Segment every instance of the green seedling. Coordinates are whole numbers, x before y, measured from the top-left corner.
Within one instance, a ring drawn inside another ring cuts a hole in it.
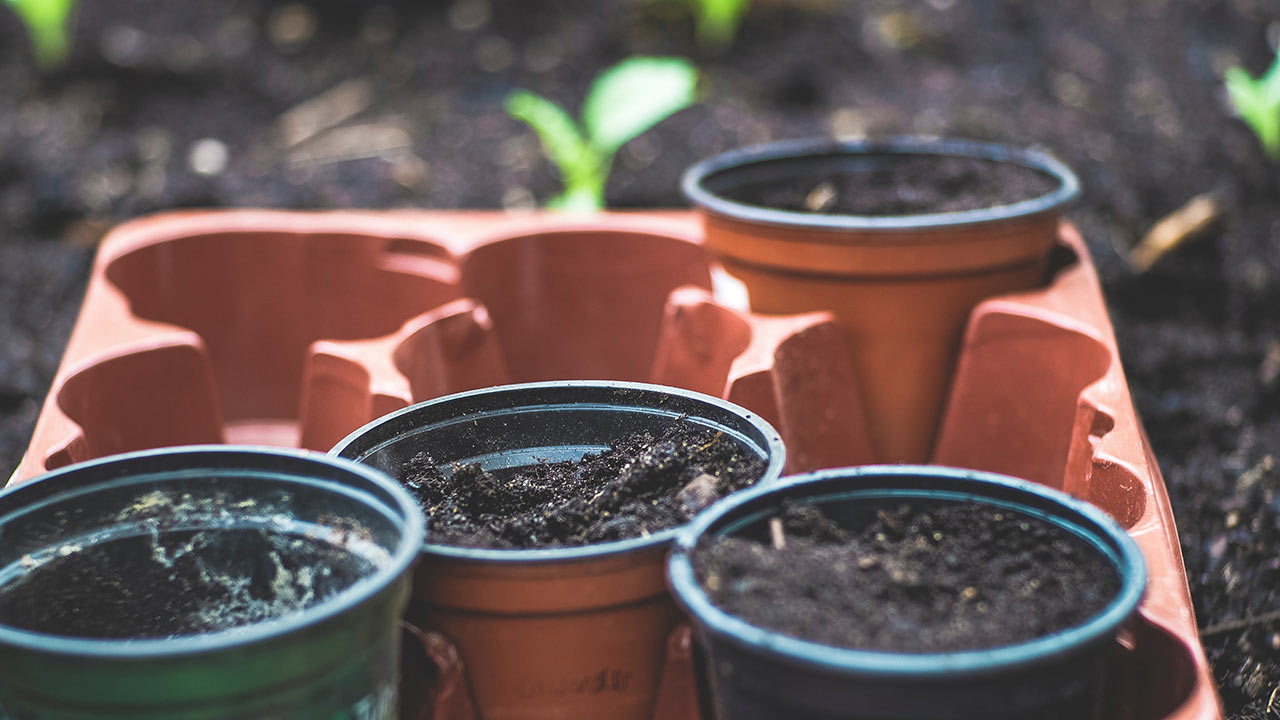
[[[749,6],[751,0],[686,0],[693,10],[696,21],[696,30],[699,43],[705,48],[716,50],[723,50],[731,44],[743,17]]]
[[[1225,74],[1225,84],[1236,113],[1249,125],[1259,140],[1269,158],[1273,161],[1280,161],[1280,52],[1269,70],[1258,78],[1254,78],[1245,69],[1238,67],[1229,68]]]
[[[531,126],[540,138],[545,152],[560,171],[565,190],[547,203],[550,208],[562,210],[587,211],[602,209],[605,186],[616,152],[626,143],[669,116],[694,103],[698,73],[687,60],[677,58],[633,57],[625,60],[603,71],[594,79],[581,108],[580,122],[575,122],[566,111],[549,99],[525,90],[515,91],[506,98],[507,113]]]
[[[57,66],[65,61],[69,46],[69,19],[75,4],[75,0],[5,0],[14,10],[26,27],[36,60],[42,68],[49,69]]]

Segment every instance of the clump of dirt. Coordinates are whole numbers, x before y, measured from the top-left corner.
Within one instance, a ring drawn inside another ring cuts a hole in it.
[[[428,516],[429,542],[478,547],[513,548],[575,546],[644,536],[682,524],[719,497],[757,482],[764,473],[766,462],[727,434],[688,423],[677,423],[659,434],[636,432],[619,439],[606,450],[575,461],[542,463],[502,472],[488,472],[476,464],[443,467],[426,453],[418,453],[399,473],[401,482],[415,493]]]
[[[87,545],[67,544],[49,549],[42,557],[26,556],[5,574],[15,578],[0,585],[0,623],[32,631],[65,636],[111,639],[163,638],[221,632],[276,618],[313,606],[343,590],[374,570],[374,561],[324,541],[257,528],[173,531],[117,538]]]
[[[1044,196],[1057,189],[1059,182],[1053,176],[1026,166],[966,157],[923,155],[885,155],[878,158],[875,166],[867,171],[837,173],[814,179],[800,177],[746,184],[725,192],[726,197],[742,203],[799,212],[871,216],[912,215],[973,210],[1007,205]]]
[[[715,605],[753,624],[813,642],[855,649],[908,652],[943,652],[987,648],[1025,641],[1081,624],[1102,610],[1119,593],[1119,573],[1106,558],[1077,537],[1049,523],[1010,510],[977,503],[958,503],[936,507],[901,506],[878,511],[874,520],[861,527],[842,527],[813,506],[790,504],[771,524],[771,539],[762,541],[745,537],[708,538],[697,548],[693,558],[697,577]]]

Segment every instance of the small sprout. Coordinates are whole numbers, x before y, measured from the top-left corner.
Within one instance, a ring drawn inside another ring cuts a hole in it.
[[[740,24],[750,5],[750,0],[687,0],[695,15],[698,42],[702,47],[716,51],[722,51],[731,44]]]
[[[548,207],[561,210],[590,211],[603,209],[605,186],[616,152],[626,143],[672,114],[692,104],[695,98],[698,71],[686,60],[678,58],[632,57],[604,70],[595,78],[582,106],[580,122],[575,122],[564,110],[549,99],[525,90],[515,91],[506,98],[507,113],[531,126],[540,138],[545,152],[558,168],[564,183],[564,191],[548,202]]]
[[[75,0],[5,0],[14,10],[26,27],[35,57],[40,67],[47,70],[59,66],[65,61],[69,46],[69,19],[75,4]]]
[[[1224,73],[1225,85],[1236,113],[1250,126],[1271,161],[1280,161],[1280,52],[1276,58],[1266,73],[1256,79],[1241,67],[1231,67]]]

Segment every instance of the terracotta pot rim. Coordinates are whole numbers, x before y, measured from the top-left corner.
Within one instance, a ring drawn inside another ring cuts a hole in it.
[[[766,469],[759,482],[762,486],[775,482],[785,463],[785,450],[779,433],[759,415],[726,400],[694,391],[659,384],[605,380],[573,380],[521,383],[492,386],[435,398],[409,406],[383,416],[354,431],[332,448],[328,454],[359,461],[398,438],[399,433],[370,447],[356,450],[356,457],[345,455],[362,436],[430,407],[448,403],[470,402],[520,391],[591,390],[627,390],[652,399],[671,395],[712,406],[740,417],[764,438]],[[425,557],[488,566],[522,566],[586,564],[606,559],[661,550],[670,546],[687,523],[646,536],[580,546],[522,549],[480,548],[423,542],[422,553]]]
[[[277,618],[219,632],[154,639],[112,639],[51,635],[0,624],[0,644],[46,655],[114,660],[123,662],[189,658],[227,651],[236,651],[282,640],[354,612],[388,592],[395,591],[395,581],[408,572],[416,560],[421,538],[425,537],[425,519],[411,496],[397,482],[374,469],[343,459],[309,451],[242,445],[189,445],[123,453],[69,465],[0,492],[0,501],[18,502],[18,506],[7,508],[0,502],[0,517],[30,511],[33,502],[37,504],[72,493],[90,492],[96,487],[109,488],[169,475],[184,478],[212,471],[228,474],[270,476],[327,485],[330,492],[353,499],[363,495],[397,516],[404,526],[387,563],[331,597],[309,608]]]
[[[679,535],[668,562],[668,582],[678,603],[711,635],[721,641],[792,664],[839,674],[893,678],[950,677],[985,674],[1037,663],[1072,652],[1113,635],[1122,624],[1136,613],[1147,582],[1146,564],[1136,543],[1104,511],[1086,502],[1040,484],[996,473],[940,466],[912,465],[872,465],[822,470],[786,478],[767,486],[750,488],[725,498],[699,514]],[[749,514],[777,506],[777,500],[786,497],[818,498],[877,492],[888,494],[975,499],[1001,505],[1046,519],[1083,526],[1095,536],[1088,539],[1115,562],[1122,586],[1108,605],[1082,624],[1015,644],[952,652],[917,653],[848,649],[802,640],[747,623],[713,605],[696,578],[690,556],[701,538]],[[943,489],[912,482],[922,479],[942,483]]]
[[[881,231],[919,231],[989,223],[1059,212],[1080,195],[1080,181],[1070,168],[1048,152],[1039,149],[963,139],[920,136],[896,136],[883,139],[802,138],[785,140],[733,149],[694,164],[682,176],[681,189],[686,199],[705,212],[743,222],[825,231],[876,230]],[[1020,165],[1048,174],[1058,181],[1058,188],[1048,194],[1016,203],[964,211],[902,215],[864,215],[807,213],[747,204],[729,200],[709,185],[713,179],[772,163],[797,165],[809,159],[875,154],[888,155],[928,155],[968,157]]]

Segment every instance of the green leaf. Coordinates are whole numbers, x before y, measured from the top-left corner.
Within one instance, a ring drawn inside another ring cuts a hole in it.
[[[1280,52],[1278,52],[1276,57],[1268,71],[1264,74],[1260,80],[1264,87],[1264,92],[1269,101],[1280,108]]]
[[[76,0],[6,0],[14,9],[26,27],[38,63],[45,69],[55,67],[65,61],[69,46],[69,19]]]
[[[698,75],[696,69],[689,61],[679,58],[635,57],[624,60],[600,73],[593,82],[582,108],[582,124],[590,141],[604,157],[610,157],[624,144],[667,117],[694,102]]]
[[[1251,128],[1268,156],[1273,160],[1280,160],[1280,90],[1272,90],[1272,73],[1280,74],[1275,66],[1263,77],[1255,79],[1246,71],[1238,67],[1229,68],[1224,75],[1225,85],[1235,111]]]
[[[703,46],[719,50],[727,47],[731,43],[739,25],[749,6],[749,0],[689,0],[694,7],[697,19],[697,34],[699,42]]]
[[[605,170],[599,151],[587,142],[570,116],[559,106],[549,99],[528,91],[520,90],[511,93],[506,99],[505,108],[510,115],[528,124],[537,134],[548,156],[559,170],[566,187],[566,195],[580,196],[587,192],[581,188],[599,187],[602,196],[604,181],[600,176]],[[603,204],[603,197],[596,204]]]
[[[1238,67],[1230,67],[1224,74],[1225,85],[1235,111],[1242,116],[1250,114],[1265,105],[1264,95],[1261,91],[1262,83],[1255,79],[1242,68]]]

